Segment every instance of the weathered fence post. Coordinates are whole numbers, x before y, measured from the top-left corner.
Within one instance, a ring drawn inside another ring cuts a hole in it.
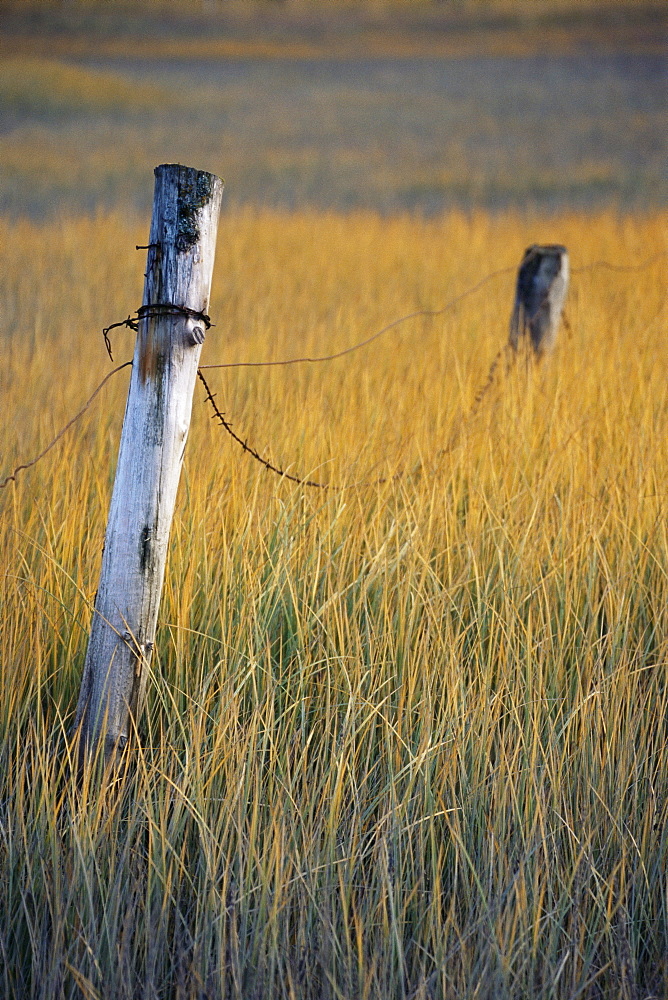
[[[532,245],[526,250],[518,272],[515,301],[510,324],[510,345],[517,350],[520,337],[528,332],[534,352],[539,356],[554,346],[569,282],[569,261],[567,249],[562,245]]]
[[[170,529],[191,415],[193,393],[207,318],[219,212],[223,185],[217,176],[180,165],[162,165],[155,169],[155,188],[143,304],[138,313],[138,332],[107,529],[100,578],[75,721],[84,748],[104,738],[105,757],[127,742],[131,714],[135,719],[142,700],[155,635]]]

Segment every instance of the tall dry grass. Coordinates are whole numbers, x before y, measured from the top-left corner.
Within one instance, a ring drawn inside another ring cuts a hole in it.
[[[0,494],[0,994],[9,997],[649,998],[668,991],[668,774],[665,257],[634,273],[596,269],[575,274],[559,348],[540,368],[520,362],[494,384],[474,420],[460,424],[506,335],[514,280],[503,274],[440,318],[410,322],[358,353],[326,365],[211,372],[220,404],[240,434],[288,470],[344,483],[403,473],[383,484],[320,492],[298,488],[262,470],[213,424],[198,392],[172,541],[148,702],[123,781],[110,785],[93,772],[78,792],[72,784],[64,737],[76,702],[126,390],[123,374],[57,449]],[[666,248],[666,213],[644,217],[451,215],[435,220],[247,212],[225,216],[221,230],[205,362],[279,358],[346,347],[403,313],[441,304],[491,271],[514,264],[531,241],[564,241],[576,268],[598,259],[634,263]],[[49,224],[0,222],[2,473],[39,450],[109,368],[99,329],[139,305],[146,226],[111,216]],[[115,336],[116,358],[131,356],[130,332]],[[437,457],[459,427],[455,448]]]

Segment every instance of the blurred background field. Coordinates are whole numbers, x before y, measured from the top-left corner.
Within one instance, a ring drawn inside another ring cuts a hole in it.
[[[0,74],[0,211],[41,215],[119,206],[147,211],[151,198],[150,171],[159,162],[191,162],[225,177],[225,206],[244,204],[435,213],[454,207],[596,207],[643,208],[668,202],[666,4],[451,4],[347,5],[268,3],[135,5],[86,3],[3,5]]]

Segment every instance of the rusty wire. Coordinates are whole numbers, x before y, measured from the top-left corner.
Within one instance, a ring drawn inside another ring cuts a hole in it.
[[[352,484],[346,487],[300,478],[274,465],[262,456],[236,433],[215,402],[215,397],[202,374],[202,370],[223,368],[284,366],[299,363],[318,363],[337,359],[362,348],[403,323],[415,318],[439,316],[498,276],[515,271],[515,267],[511,266],[489,273],[475,285],[456,296],[437,310],[418,310],[397,319],[361,342],[329,355],[262,362],[240,362],[201,366],[197,373],[206,390],[206,400],[213,406],[214,416],[235,441],[249,454],[268,470],[295,483],[321,489],[344,489],[359,485],[376,485],[401,478],[402,474]],[[209,316],[204,313],[171,303],[157,303],[142,306],[124,320],[109,325],[102,330],[108,355],[113,362],[112,346],[109,336],[111,330],[126,326],[137,333],[140,320],[170,314],[183,315],[203,323],[208,330],[214,325]],[[106,383],[116,374],[134,362],[127,361],[107,374],[96,388],[82,409],[65,425],[40,454],[31,460],[16,467],[0,484],[0,489],[4,489],[22,471],[30,468],[39,462],[86,412]],[[668,251],[660,251],[636,265],[619,265],[604,261],[596,261],[570,271],[573,276],[597,269],[602,268],[618,272],[639,272],[659,259],[668,257]],[[495,381],[500,360],[507,351],[507,343],[497,353],[491,364],[486,381],[477,392],[466,422],[474,418],[485,396]],[[451,451],[457,443],[458,435],[437,454],[439,458]]]
[[[109,335],[111,330],[122,327],[127,327],[138,333],[140,320],[167,315],[178,315],[193,319],[203,324],[207,330],[215,325],[207,314],[187,307],[170,303],[154,303],[140,306],[136,311],[134,315],[130,315],[124,320],[113,323],[106,327],[102,331],[106,349],[111,361],[113,362],[112,347]]]
[[[264,367],[285,366],[302,363],[317,363],[335,360],[363,348],[393,329],[409,320],[423,317],[427,318],[441,315],[469,296],[473,294],[494,278],[516,271],[517,267],[513,265],[492,272],[484,277],[475,285],[456,296],[439,309],[431,310],[418,310],[397,319],[362,341],[340,351],[328,355],[312,357],[307,356],[274,361],[236,362],[200,366],[201,370],[247,367]],[[657,260],[668,255],[668,251],[663,251],[653,255],[637,265],[618,265],[603,261],[596,261],[579,268],[571,268],[571,275],[577,275],[599,268],[604,268],[616,271],[641,271]]]
[[[13,472],[4,479],[0,484],[0,489],[4,488],[12,481],[16,481],[16,476],[20,471],[28,469],[33,466],[43,458],[55,445],[62,437],[80,418],[88,409],[106,383],[116,374],[125,368],[132,365],[132,361],[128,361],[119,366],[107,374],[94,391],[84,406],[60,431],[41,453],[31,460],[16,467]]]
[[[659,259],[664,258],[668,255],[668,251],[659,251],[638,264],[632,265],[621,265],[599,260],[577,268],[571,268],[571,275],[578,275],[600,268],[610,270],[616,272],[635,272],[643,270]]]
[[[366,339],[340,351],[328,355],[313,357],[301,357],[276,361],[258,362],[240,362],[201,366],[202,370],[243,367],[261,367],[284,366],[300,363],[316,363],[335,360],[363,348],[398,326],[412,319],[421,318],[433,318],[443,314],[464,299],[476,292],[488,282],[497,277],[517,270],[514,266],[497,270],[485,276],[475,285],[456,296],[439,309],[432,310],[428,309],[417,310],[393,321]]]
[[[206,401],[210,402],[214,411],[213,415],[236,442],[249,454],[268,470],[297,484],[322,489],[342,490],[356,486],[367,486],[379,485],[402,478],[404,474],[398,473],[391,477],[382,477],[375,480],[365,480],[346,486],[317,482],[287,473],[264,458],[235,432],[215,402],[214,396],[203,375],[201,370],[242,367],[261,367],[284,366],[299,363],[314,363],[334,360],[351,353],[369,344],[402,323],[414,318],[439,316],[468,296],[474,293],[494,278],[516,270],[514,266],[497,270],[486,276],[474,286],[455,297],[438,310],[419,310],[398,319],[387,325],[368,338],[339,352],[319,357],[303,357],[279,361],[259,362],[241,362],[199,366],[198,375],[206,390]],[[486,379],[477,391],[472,405],[467,415],[461,418],[447,445],[436,453],[437,460],[441,460],[455,449],[461,438],[463,428],[475,418],[487,394],[495,383],[501,360],[506,357],[506,375],[518,352],[512,350],[510,344],[504,343],[491,362]],[[598,268],[605,268],[615,271],[640,271],[662,257],[666,257],[666,252],[658,252],[637,265],[617,265],[604,261],[596,261],[582,267],[571,270],[571,274],[580,274]],[[562,317],[568,327],[567,321]]]
[[[232,425],[228,422],[215,401],[216,394],[212,393],[202,372],[199,368],[197,374],[206,391],[205,401],[210,403],[214,412],[213,416],[236,442],[240,445],[243,450],[249,454],[268,470],[297,484],[322,489],[328,489],[335,488],[330,484],[322,483],[317,481],[305,479],[295,476],[279,468],[263,457],[233,430]]]

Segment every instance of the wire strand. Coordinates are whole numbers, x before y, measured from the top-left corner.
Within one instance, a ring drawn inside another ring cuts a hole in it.
[[[410,320],[423,317],[436,317],[444,313],[464,299],[476,292],[488,282],[497,277],[517,270],[514,266],[497,270],[487,275],[475,285],[456,296],[438,309],[425,309],[417,310],[393,321],[364,340],[340,351],[328,355],[313,357],[301,357],[276,361],[258,362],[239,362],[200,366],[201,370],[244,367],[261,367],[284,366],[300,363],[316,363],[334,360],[352,353],[370,344],[389,331]]]
[[[79,420],[88,409],[106,383],[116,374],[125,368],[132,365],[132,361],[128,361],[109,372],[97,387],[84,406],[60,431],[41,453],[31,460],[16,467],[13,472],[4,479],[0,484],[0,489],[4,489],[10,482],[15,481],[18,473],[32,467],[44,457],[73,425]]]
[[[272,464],[238,436],[217,406],[215,399],[202,373],[203,370],[245,367],[265,367],[284,366],[301,363],[317,363],[339,359],[370,344],[398,326],[413,319],[424,317],[437,317],[480,289],[491,280],[517,270],[514,265],[491,272],[473,286],[456,296],[439,309],[421,309],[396,319],[363,341],[330,355],[261,362],[238,362],[199,366],[198,375],[206,390],[206,399],[213,406],[214,415],[229,434],[243,449],[269,470],[295,483],[323,489],[348,489],[292,475]],[[107,351],[113,362],[109,331],[124,326],[136,330],[141,319],[164,314],[166,312],[187,315],[202,321],[208,327],[213,325],[208,315],[168,303],[159,303],[152,306],[141,306],[135,315],[104,328],[103,334]],[[114,375],[133,363],[128,361],[109,372],[100,383],[82,409],[68,422],[39,455],[27,462],[19,465],[0,484],[0,489],[4,489],[21,472],[34,466],[46,455],[89,408],[101,390]],[[617,272],[639,272],[660,259],[668,256],[668,251],[661,251],[634,265],[620,265],[600,260],[570,270],[573,276],[601,268]],[[469,418],[475,415],[485,395],[495,380],[498,364],[506,347],[498,352],[492,363],[486,382],[477,393]],[[388,482],[388,477],[372,481],[376,484]],[[372,485],[364,481],[360,485]]]
[[[616,272],[635,272],[643,270],[659,259],[664,258],[668,255],[668,251],[660,251],[647,258],[639,264],[633,265],[620,265],[605,261],[596,261],[584,266],[571,269],[571,275],[579,275],[598,268],[610,270]]]
[[[325,490],[333,488],[331,484],[322,483],[317,481],[300,478],[284,471],[261,456],[256,450],[240,437],[236,433],[216,404],[214,395],[209,387],[200,368],[197,374],[206,391],[205,401],[210,402],[214,411],[213,415],[220,423],[227,432],[242,448],[246,452],[254,458],[268,470],[297,484]]]
[[[326,355],[313,357],[307,356],[274,361],[242,362],[234,362],[200,366],[200,370],[286,366],[301,363],[317,363],[335,360],[352,353],[368,345],[398,326],[413,319],[425,317],[436,317],[443,314],[464,299],[473,294],[494,278],[516,271],[517,267],[513,265],[494,271],[487,275],[476,284],[448,301],[444,306],[433,310],[417,310],[393,321],[364,340],[340,351]],[[653,255],[636,265],[618,265],[605,261],[596,261],[578,268],[571,269],[571,275],[578,275],[599,268],[622,272],[630,272],[641,271],[657,260],[668,255],[668,251],[663,251]]]

